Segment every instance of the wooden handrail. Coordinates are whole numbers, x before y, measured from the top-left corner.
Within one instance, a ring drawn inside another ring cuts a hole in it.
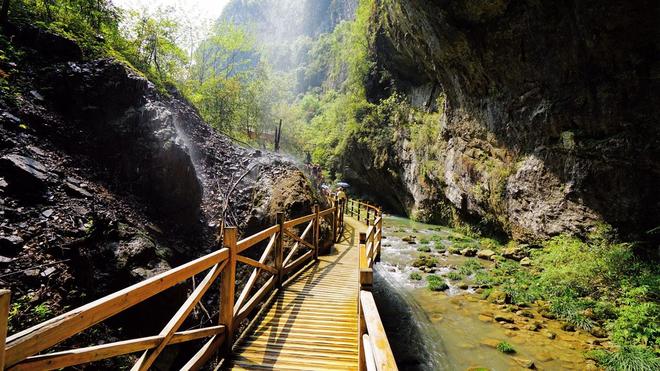
[[[9,292],[0,291],[0,370],[4,369],[3,364],[13,369],[51,369],[73,366],[135,352],[143,351],[132,370],[147,370],[167,345],[211,337],[182,369],[186,370],[198,368],[221,348],[230,352],[237,324],[251,314],[282,281],[284,277],[296,271],[306,262],[318,256],[321,219],[331,216],[334,239],[343,227],[343,203],[336,200],[331,207],[322,211],[315,205],[313,213],[286,222],[279,212],[277,224],[238,241],[236,228],[224,227],[223,248],[185,264],[104,297],[13,335],[5,340],[6,323],[9,304]],[[158,335],[45,354],[35,355],[88,328],[207,270],[207,274],[163,329]],[[220,276],[220,304],[218,325],[202,329],[177,332],[195,306]],[[240,262],[254,268],[239,296],[238,300],[234,301],[236,288],[236,265]],[[239,254],[271,238],[258,261]],[[261,273],[272,275],[252,296],[251,292]],[[290,229],[305,222],[309,222],[301,235],[297,235]],[[301,245],[311,249],[291,261]],[[285,247],[283,238],[285,234],[293,238],[293,245]],[[272,253],[275,267],[265,264]],[[305,240],[312,231],[312,243]]]
[[[360,303],[361,315],[363,316],[368,336],[369,346],[365,347],[363,342],[362,345],[366,354],[367,349],[373,353],[373,359],[377,370],[381,371],[385,370],[389,371],[393,371],[398,369],[386,334],[383,327],[373,295],[370,291],[360,290]],[[360,334],[360,340],[364,339],[363,334]],[[369,356],[365,356],[367,359]]]

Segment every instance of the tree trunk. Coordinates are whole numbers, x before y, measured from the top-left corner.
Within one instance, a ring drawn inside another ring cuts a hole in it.
[[[0,11],[0,24],[3,28],[7,25],[8,21],[8,16],[9,4],[10,0],[3,0],[2,5],[2,7]]]

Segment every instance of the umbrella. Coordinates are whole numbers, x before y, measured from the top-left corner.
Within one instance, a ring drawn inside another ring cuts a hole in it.
[[[348,183],[344,182],[339,182],[338,181],[337,186],[344,188],[350,187],[350,185]]]

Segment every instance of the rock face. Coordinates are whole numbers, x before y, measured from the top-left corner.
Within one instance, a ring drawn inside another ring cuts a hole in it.
[[[239,147],[204,123],[194,109],[175,91],[161,92],[148,81],[117,61],[109,60],[82,61],[66,53],[53,55],[41,50],[44,38],[56,40],[65,50],[75,50],[70,41],[51,34],[30,35],[35,29],[19,29],[21,36],[13,47],[24,52],[22,59],[12,64],[0,59],[0,69],[11,72],[10,81],[17,97],[12,103],[0,96],[0,274],[13,273],[5,279],[13,292],[12,300],[24,304],[20,313],[11,318],[10,332],[24,329],[42,320],[32,309],[39,304],[47,307],[53,315],[81,305],[198,257],[218,248],[217,229],[223,219],[227,225],[238,226],[240,235],[244,236],[273,224],[276,212],[283,211],[288,219],[310,213],[317,198],[302,173],[290,160],[277,155]],[[149,323],[161,328],[130,326],[141,335],[158,332],[185,298],[189,286],[183,284],[126,313],[126,321],[140,321],[147,316],[154,317]],[[119,335],[108,328],[98,337],[106,339]],[[275,202],[286,197],[287,205]]]
[[[414,165],[429,158],[428,154],[412,161],[404,143],[399,149],[399,161],[377,174],[380,179],[401,179],[404,209],[424,208],[423,203],[449,204],[464,217],[485,219],[519,240],[541,239],[564,232],[584,235],[601,220],[632,234],[645,231],[660,224],[659,196],[655,190],[660,189],[658,106],[652,101],[659,91],[653,73],[658,70],[657,47],[649,36],[656,29],[652,2],[582,1],[574,2],[448,1],[393,0],[382,3],[377,11],[375,53],[379,67],[392,77],[390,86],[410,96],[411,101],[424,90],[433,98],[428,86],[438,86],[437,92],[446,96],[441,132],[435,140],[442,143],[436,155],[438,163],[427,178],[430,184],[420,193],[417,189]],[[377,169],[368,154],[363,167]],[[380,84],[370,96],[382,96],[384,87]]]

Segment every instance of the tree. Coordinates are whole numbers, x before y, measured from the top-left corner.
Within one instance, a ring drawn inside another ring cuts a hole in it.
[[[2,8],[0,10],[0,24],[3,28],[7,25],[8,21],[8,13],[10,0],[3,0],[2,4]]]

